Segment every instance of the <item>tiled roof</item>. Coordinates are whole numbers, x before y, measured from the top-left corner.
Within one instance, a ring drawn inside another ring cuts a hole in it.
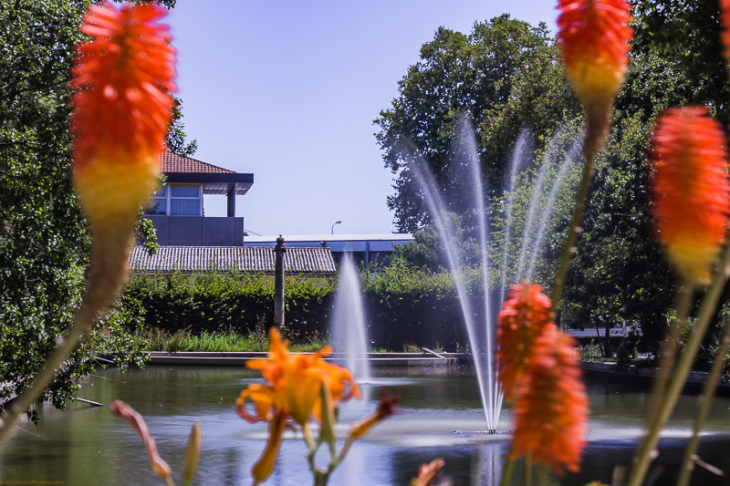
[[[228,270],[233,269],[242,271],[274,273],[275,256],[272,248],[258,247],[215,247],[193,246],[160,246],[156,255],[150,255],[140,246],[134,246],[129,258],[129,267],[134,271],[157,272],[179,271],[184,272],[214,270]],[[308,273],[323,274],[335,274],[335,265],[329,248],[287,248],[284,261],[286,272],[292,274]]]
[[[163,173],[186,173],[199,174],[203,173],[210,174],[234,174],[237,172],[223,168],[192,158],[179,156],[169,151],[165,151],[159,156],[161,163]]]

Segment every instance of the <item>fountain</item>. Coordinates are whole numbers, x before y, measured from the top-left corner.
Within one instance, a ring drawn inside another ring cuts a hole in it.
[[[350,253],[345,252],[340,264],[338,285],[334,300],[334,310],[330,322],[330,326],[333,346],[338,353],[344,353],[346,358],[346,366],[353,371],[356,381],[360,383],[367,383],[371,381],[370,366],[367,357],[368,350],[367,345],[366,322],[359,281],[359,276]]]
[[[458,249],[455,230],[447,215],[447,206],[423,160],[416,157],[409,157],[410,167],[420,188],[446,254],[446,259],[454,280],[469,340],[481,396],[488,433],[496,433],[503,397],[496,375],[494,344],[497,306],[493,305],[493,294],[489,279],[491,264],[489,260],[489,242],[486,199],[482,185],[483,180],[474,133],[469,122],[463,118],[458,124],[457,137],[454,144],[455,166],[469,168],[466,177],[472,184],[467,190],[472,196],[474,209],[478,216],[483,286],[484,309],[482,318],[478,319],[474,306],[474,300],[465,281],[465,265]],[[517,276],[522,278],[529,248],[533,247],[526,278],[532,277],[543,240],[548,228],[553,206],[560,190],[565,184],[566,176],[575,165],[574,161],[579,145],[574,142],[567,156],[561,160],[557,174],[551,181],[551,190],[542,209],[542,215],[537,215],[550,169],[564,148],[561,142],[565,139],[566,131],[561,129],[549,144],[534,185],[526,222],[524,226]],[[503,246],[502,281],[500,292],[500,303],[504,299],[507,277],[510,234],[512,223],[512,208],[515,183],[523,164],[529,136],[524,130],[518,139],[510,167],[507,213],[507,227]],[[408,154],[416,153],[413,147],[409,147]],[[536,216],[540,216],[539,225],[534,224]]]

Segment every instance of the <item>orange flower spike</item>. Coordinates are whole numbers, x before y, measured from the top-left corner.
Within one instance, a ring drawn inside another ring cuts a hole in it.
[[[630,6],[625,0],[559,0],[558,35],[568,78],[576,94],[584,106],[588,117],[589,133],[596,130],[596,147],[601,143],[606,134],[610,119],[610,107],[624,79],[628,64],[629,42],[633,35],[633,30],[627,25],[631,21]]]
[[[552,325],[536,343],[535,357],[523,379],[519,382],[514,411],[515,429],[510,460],[529,453],[534,461],[545,464],[557,474],[562,474],[564,467],[574,472],[579,471],[580,457],[586,443],[586,426],[588,411],[588,400],[582,380],[574,340]]]
[[[720,36],[724,49],[723,53],[727,63],[730,63],[730,0],[719,0],[720,14],[722,26],[722,30]]]
[[[71,87],[78,90],[72,99],[73,110],[71,129],[74,136],[73,159],[74,184],[85,212],[93,228],[114,234],[129,231],[136,219],[139,209],[147,204],[158,182],[160,172],[158,154],[162,151],[166,132],[171,119],[172,97],[166,92],[177,89],[172,81],[175,75],[175,51],[169,44],[168,26],[155,23],[167,12],[156,4],[114,6],[107,3],[90,7],[80,30],[93,38],[77,47],[78,61],[73,69]]]
[[[709,284],[712,265],[716,260],[728,226],[728,211],[730,207],[730,187],[726,174],[727,152],[720,124],[708,116],[708,112],[704,107],[688,107],[668,109],[658,118],[652,139],[654,172],[651,185],[653,196],[658,238],[665,248],[669,259],[681,275],[691,283]]]
[[[497,334],[498,348],[497,346],[498,376],[508,400],[513,399],[516,386],[533,357],[535,344],[538,337],[544,333],[547,327],[553,326],[550,298],[542,292],[540,286],[527,281],[523,281],[511,287],[510,298],[503,304],[503,308],[499,315]]]

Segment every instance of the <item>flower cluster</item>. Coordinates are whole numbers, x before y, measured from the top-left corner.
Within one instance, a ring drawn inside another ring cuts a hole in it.
[[[588,413],[587,397],[582,381],[573,339],[559,331],[552,321],[551,302],[548,296],[542,293],[540,286],[524,281],[512,287],[509,300],[505,302],[499,316],[499,326],[497,331],[498,349],[498,373],[507,398],[514,402],[515,431],[511,455],[512,460],[528,453],[536,461],[547,465],[557,474],[562,474],[564,466],[573,471],[577,471],[581,453],[585,445],[586,422]]]
[[[652,140],[654,173],[652,180],[654,211],[657,221],[658,239],[664,244],[670,260],[689,283],[709,283],[711,268],[716,259],[728,225],[728,213],[730,206],[730,186],[726,174],[727,153],[722,129],[719,123],[710,118],[705,107],[689,107],[667,109],[657,120]]]

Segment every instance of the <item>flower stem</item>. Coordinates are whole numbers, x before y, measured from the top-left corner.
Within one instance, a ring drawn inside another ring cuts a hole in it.
[[[693,291],[692,285],[686,284],[680,287],[675,299],[675,308],[678,316],[672,321],[666,334],[664,343],[665,347],[661,351],[660,361],[657,373],[652,388],[652,392],[650,396],[650,407],[646,419],[646,428],[650,426],[655,417],[664,394],[671,370],[674,365],[679,340],[682,328],[688,317]]]
[[[701,400],[701,406],[695,419],[693,430],[693,434],[687,445],[680,470],[680,475],[676,486],[688,486],[695,463],[695,455],[699,442],[699,434],[702,429],[707,416],[717,388],[721,371],[725,363],[725,358],[730,347],[730,325],[725,321],[723,336],[720,347],[717,353],[706,382]]]
[[[503,470],[499,486],[507,486],[510,484],[512,476],[514,469],[515,461],[510,459],[506,463]]]
[[[569,232],[562,253],[561,258],[555,278],[551,294],[552,310],[555,311],[562,289],[564,285],[570,261],[575,249],[574,247],[581,229],[580,225],[586,204],[592,176],[595,157],[595,151],[588,148],[584,150],[585,163],[574,210],[570,223]],[[583,146],[588,147],[588,133]]]
[[[690,335],[684,351],[681,356],[676,366],[671,380],[651,426],[640,442],[626,486],[640,486],[645,478],[652,456],[657,444],[660,432],[670,416],[685,383],[687,376],[717,305],[730,270],[730,246],[724,252],[717,272],[701,303],[698,318]]]

